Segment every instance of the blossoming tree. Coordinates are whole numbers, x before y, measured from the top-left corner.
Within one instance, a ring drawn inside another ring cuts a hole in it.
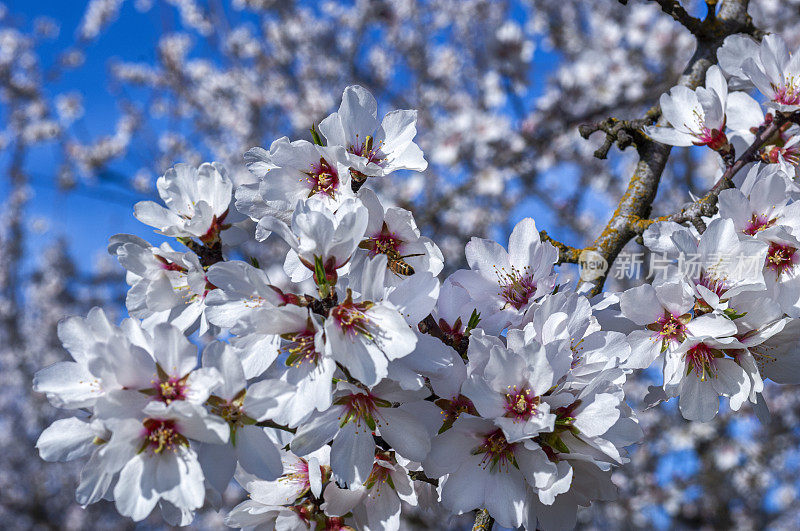
[[[531,217],[516,223],[505,246],[476,236],[465,247],[467,269],[448,263],[431,230],[391,198],[398,171],[424,171],[429,163],[417,142],[418,116],[414,110],[391,110],[381,119],[372,93],[358,84],[346,87],[337,110],[312,126],[306,138],[283,138],[240,154],[253,177],[243,184],[220,163],[175,164],[156,181],[160,200],[137,203],[134,216],[174,241],[157,247],[134,235],[112,235],[108,249],[126,271],[128,318],[119,323],[100,308],[60,321],[57,335],[72,358],[40,369],[33,384],[54,406],[75,412],[45,428],[36,445],[45,461],[85,460],[76,494],[82,506],[109,499],[120,514],[139,522],[156,510],[171,525],[189,525],[202,507],[219,509],[230,527],[278,529],[398,529],[404,514],[427,510],[456,515],[475,512],[475,527],[572,528],[581,507],[618,498],[612,472],[632,465],[627,449],[635,443],[650,444],[625,393],[648,366],[663,369],[663,382],[635,404],[649,408],[677,396],[680,416],[697,423],[713,420],[724,396],[733,411],[751,404],[764,423],[769,418],[765,382],[800,383],[798,255],[800,248],[794,149],[800,130],[800,51],[792,53],[781,36],[762,34],[748,17],[746,0],[708,3],[705,19],[696,18],[675,1],[657,3],[697,39],[697,48],[683,76],[642,119],[586,123],[579,133],[606,135],[597,155],[604,159],[613,145],[636,148],[638,162],[613,216],[583,249],[566,245],[541,232]],[[653,216],[654,203],[672,146],[704,146],[718,166],[708,191],[671,213]],[[602,291],[611,267],[630,241],[637,239],[665,264],[647,283],[620,292]],[[262,262],[253,251],[279,240],[285,245],[278,269]],[[222,496],[233,478],[250,498],[230,509]],[[559,266],[579,262],[584,268],[577,286],[558,277]],[[607,266],[589,272],[588,256]]]

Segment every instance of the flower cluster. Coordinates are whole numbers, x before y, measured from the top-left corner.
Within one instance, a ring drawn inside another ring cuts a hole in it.
[[[749,400],[762,417],[768,413],[761,395],[767,378],[780,383],[800,383],[800,368],[798,355],[800,292],[798,285],[800,203],[792,202],[783,171],[756,165],[748,172],[746,188],[723,190],[719,196],[719,213],[710,219],[704,233],[669,222],[654,223],[643,235],[649,249],[674,257],[674,265],[663,268],[653,283],[630,289],[618,296],[621,315],[636,326],[627,336],[633,352],[625,368],[646,368],[659,359],[664,371],[663,392],[653,391],[653,402],[679,395],[681,413],[689,420],[710,421],[718,412],[720,396],[728,397],[731,409],[736,410]],[[693,256],[697,263],[692,268],[680,267],[685,256]]]
[[[707,71],[705,86],[692,90],[683,86],[674,87],[660,98],[661,109],[665,123],[645,128],[645,132],[652,138],[660,142],[676,146],[703,145],[718,152],[730,163],[736,154],[743,154],[761,132],[775,120],[777,114],[790,114],[800,109],[800,53],[790,54],[784,41],[779,35],[767,35],[760,44],[746,35],[736,34],[727,37],[718,52],[718,65],[711,66]],[[759,146],[753,157],[762,163],[777,164],[789,175],[794,176],[796,167],[800,161],[800,126],[787,120]],[[756,88],[766,100],[763,106],[747,92]],[[729,86],[739,90],[729,93]],[[741,186],[743,181],[739,178],[735,184]],[[791,182],[793,191],[797,189],[796,183]]]
[[[312,130],[312,141],[278,139],[267,149],[253,148],[244,157],[258,182],[235,187],[220,164],[176,165],[157,181],[162,203],[137,203],[135,217],[186,248],[179,252],[166,243],[158,247],[131,235],[112,236],[108,250],[127,271],[129,318],[116,326],[100,308],[61,322],[58,335],[73,358],[37,372],[33,386],[56,406],[77,412],[44,430],[37,445],[43,459],[64,461],[88,456],[77,493],[81,505],[112,499],[120,513],[140,522],[158,506],[168,523],[186,526],[205,503],[220,508],[222,494],[234,477],[251,497],[225,514],[231,527],[290,529],[399,529],[401,503],[426,508],[439,504],[455,515],[485,507],[501,526],[558,529],[574,524],[578,507],[616,496],[610,469],[627,461],[625,447],[638,441],[642,433],[622,391],[632,351],[623,333],[602,330],[587,297],[556,284],[557,249],[541,239],[532,218],[516,225],[507,247],[475,237],[466,247],[468,267],[439,282],[444,257],[435,243],[421,234],[410,211],[386,203],[366,185],[397,170],[423,170],[427,164],[416,142],[416,112],[394,110],[378,121],[376,100],[357,85],[345,89],[340,108]],[[236,260],[244,246],[279,239],[288,246],[281,279],[252,262]]]
[[[723,160],[739,152],[743,168],[730,183],[723,174],[720,189],[735,183],[737,187],[718,192],[718,213],[702,220],[698,227],[687,228],[670,221],[656,222],[642,235],[649,250],[672,258],[674,265],[662,268],[653,282],[628,290],[618,296],[620,312],[636,328],[627,335],[633,352],[625,368],[646,368],[658,360],[663,366],[663,389],[651,389],[650,399],[653,403],[679,395],[680,410],[686,419],[708,421],[718,413],[720,395],[728,398],[731,409],[737,410],[749,400],[762,418],[769,414],[762,396],[765,378],[781,383],[800,383],[800,359],[798,350],[800,306],[800,207],[795,169],[800,129],[795,123],[800,104],[800,53],[790,54],[782,38],[769,34],[760,44],[743,35],[728,36],[718,53],[720,67],[709,68],[705,86],[694,91],[678,86],[660,100],[665,118],[672,125],[647,128],[646,132],[654,139],[674,145],[705,145],[721,153]],[[745,91],[728,92],[728,85],[746,90],[756,88],[765,98],[766,115],[760,104]],[[683,267],[690,256],[694,267]]]
[[[661,363],[664,381],[647,396],[652,405],[675,396],[686,419],[708,422],[718,413],[720,396],[736,411],[748,401],[765,418],[764,379],[800,384],[800,215],[795,175],[800,100],[795,101],[795,59],[776,36],[759,43],[729,36],[701,88],[675,87],[661,98],[662,122],[645,130],[653,139],[678,146],[703,145],[717,152],[724,172],[712,196],[719,208],[690,227],[668,220],[652,223],[642,236],[644,244],[667,261],[653,282],[595,299],[556,281],[559,250],[542,237],[530,217],[516,224],[506,246],[475,237],[465,247],[467,266],[439,282],[445,259],[437,244],[421,234],[410,211],[390,204],[368,184],[389,181],[396,170],[422,171],[428,165],[416,141],[416,112],[394,110],[378,121],[377,101],[358,85],[345,89],[339,109],[311,129],[311,141],[279,138],[268,149],[252,148],[243,156],[256,182],[235,187],[221,164],[177,165],[157,181],[163,203],[137,203],[135,217],[186,248],[156,247],[133,235],[113,235],[108,249],[127,271],[129,319],[115,326],[100,309],[62,321],[58,335],[73,358],[37,372],[33,386],[55,406],[79,412],[46,428],[37,445],[44,460],[68,460],[88,456],[77,493],[81,505],[112,499],[120,513],[140,522],[158,506],[168,523],[186,526],[205,503],[221,509],[222,494],[234,478],[251,496],[224,515],[228,526],[249,528],[397,530],[403,506],[443,509],[457,515],[483,508],[500,526],[550,530],[573,527],[579,507],[617,497],[611,469],[628,461],[626,448],[639,441],[643,434],[622,390],[631,372]],[[269,239],[286,246],[282,267],[267,271],[256,262],[233,259]],[[748,93],[728,88],[758,88],[767,98],[767,114]]]

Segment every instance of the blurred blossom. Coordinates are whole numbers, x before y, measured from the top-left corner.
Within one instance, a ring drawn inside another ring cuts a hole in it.
[[[38,217],[31,220],[30,228],[36,233],[41,234],[45,233],[49,228],[50,224],[50,220],[42,217]]]
[[[84,112],[84,108],[82,104],[82,97],[80,93],[73,92],[68,94],[59,94],[55,99],[56,108],[60,119],[66,126],[82,116]]]
[[[92,39],[98,36],[103,29],[117,18],[123,0],[90,0],[87,6],[78,31],[79,36],[84,39]]]
[[[145,193],[149,193],[153,191],[153,187],[154,177],[148,171],[144,169],[140,169],[133,177],[132,181],[132,185],[135,190]]]
[[[48,17],[39,17],[34,20],[34,32],[38,37],[48,39],[53,39],[58,36],[60,28],[57,21]]]

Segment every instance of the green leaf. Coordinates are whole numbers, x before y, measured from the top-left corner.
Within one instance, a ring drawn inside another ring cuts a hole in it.
[[[312,125],[310,129],[311,134],[313,141],[313,143],[317,145],[322,146],[324,145],[322,141],[318,131],[317,130],[316,125]]]
[[[740,313],[736,311],[736,310],[732,308],[727,308],[729,309],[725,309],[723,313],[730,319],[733,320],[738,319],[747,315],[747,312],[742,312]]]
[[[466,332],[467,334],[477,327],[481,319],[480,313],[477,312],[477,309],[473,309],[472,313],[467,324]]]

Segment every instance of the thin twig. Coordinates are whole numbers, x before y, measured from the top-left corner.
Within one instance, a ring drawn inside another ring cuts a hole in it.
[[[255,426],[263,427],[267,427],[276,429],[288,432],[293,434],[296,433],[296,429],[281,425],[271,420],[263,420],[265,421],[256,422]]]
[[[693,34],[697,35],[701,34],[703,22],[699,19],[690,15],[678,0],[652,0],[659,4],[663,12],[669,15],[687,29]]]
[[[616,143],[618,148],[622,150],[634,145],[643,137],[641,129],[645,126],[654,124],[661,115],[660,106],[653,106],[642,119],[628,120],[621,120],[611,117],[599,122],[583,124],[578,127],[579,133],[584,139],[588,139],[594,132],[601,131],[607,133],[603,143],[594,153],[594,156],[599,159],[606,159],[611,147]]]
[[[619,143],[619,132],[623,131],[623,146],[632,144],[636,147],[639,159],[625,193],[620,200],[617,208],[601,233],[586,249],[594,250],[604,257],[609,265],[613,263],[625,245],[643,231],[650,223],[649,219],[662,174],[666,166],[671,147],[651,140],[644,135],[631,135],[627,127],[618,127],[617,122],[611,121],[596,129],[605,131],[607,144]],[[737,33],[747,33],[758,38],[762,33],[755,29],[747,12],[748,0],[727,0],[720,8],[719,12],[702,22],[702,31],[694,32],[698,43],[696,51],[678,84],[694,89],[703,82],[707,68],[716,61],[716,52],[726,36]],[[608,271],[591,281],[590,295],[596,295],[602,290]],[[674,2],[659,2],[668,13],[684,18]],[[658,123],[666,125],[663,116]],[[628,136],[634,139],[630,144]],[[591,133],[587,129],[581,132]]]
[[[476,515],[472,531],[491,531],[494,524],[494,518],[490,515],[486,509],[481,509],[483,510],[478,511]]]
[[[711,217],[716,213],[719,194],[724,190],[733,187],[733,177],[746,165],[758,159],[757,153],[787,122],[798,120],[800,113],[796,113],[789,115],[778,114],[767,126],[762,126],[753,142],[742,155],[729,167],[704,196],[698,199],[670,216],[664,216],[653,219],[640,220],[636,225],[636,230],[640,234],[652,224],[661,221],[673,221],[679,223],[691,223],[697,227],[700,233],[704,231],[703,217]]]
[[[439,483],[438,479],[429,478],[423,471],[409,471],[408,474],[409,478],[416,481],[420,481],[428,483],[434,486],[438,486]]]
[[[549,236],[545,230],[539,232],[541,241],[547,242],[553,245],[559,252],[558,264],[567,263],[577,263],[579,259],[582,249],[576,248],[563,243]]]

